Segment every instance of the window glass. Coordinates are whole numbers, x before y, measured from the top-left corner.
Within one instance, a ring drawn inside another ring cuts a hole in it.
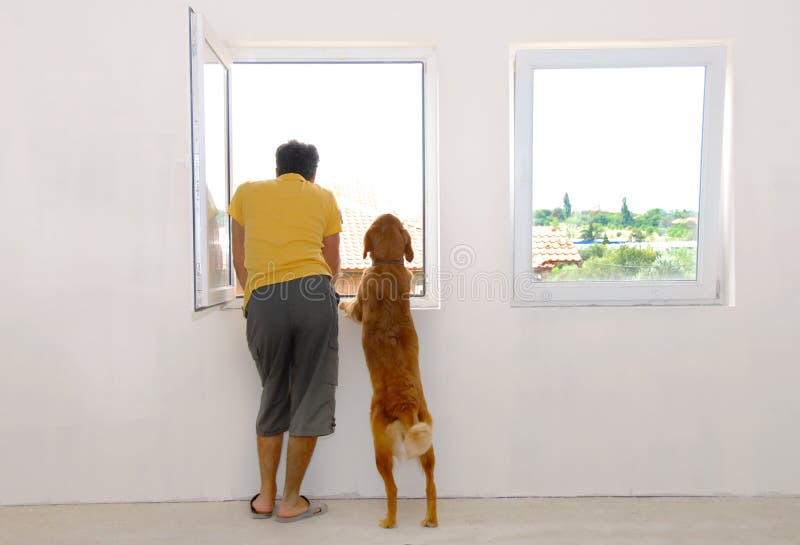
[[[204,40],[203,95],[205,173],[207,214],[208,290],[230,285],[230,279],[228,219],[226,212],[228,184],[227,160],[227,70]]]
[[[696,280],[698,227],[703,223],[699,211],[705,82],[705,66],[689,67],[579,68],[535,69],[533,73],[532,172],[532,265],[535,280],[542,282]]]
[[[320,155],[316,183],[333,191],[339,204],[343,222],[340,246],[342,273],[336,288],[344,295],[354,294],[363,271],[371,262],[362,258],[364,233],[376,216],[393,212],[403,221],[412,236],[415,258],[408,266],[414,276],[414,292],[424,294],[423,202],[424,198],[423,109],[423,64],[419,62],[334,62],[326,63],[279,63],[235,63],[233,70],[233,187],[245,181],[269,179],[275,176],[275,148],[291,139],[314,144]]]

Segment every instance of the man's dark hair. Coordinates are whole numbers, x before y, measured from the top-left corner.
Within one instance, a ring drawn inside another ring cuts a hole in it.
[[[308,181],[315,175],[319,160],[319,156],[316,148],[314,145],[302,143],[295,140],[291,140],[277,148],[275,156],[278,176],[288,173],[298,173]]]

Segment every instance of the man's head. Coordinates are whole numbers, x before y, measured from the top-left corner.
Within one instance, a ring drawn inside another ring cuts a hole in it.
[[[288,173],[295,173],[299,174],[309,181],[314,181],[319,160],[319,156],[315,145],[301,143],[296,140],[292,140],[279,146],[276,151],[276,174],[279,176]]]

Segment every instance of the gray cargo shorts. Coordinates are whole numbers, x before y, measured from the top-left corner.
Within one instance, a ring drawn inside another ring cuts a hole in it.
[[[335,425],[335,392],[338,381],[338,324],[337,299],[329,277],[314,275],[259,288],[253,292],[247,307],[247,341],[262,383],[262,394],[256,425],[257,436],[279,435],[287,431],[293,436],[323,436],[333,433]]]

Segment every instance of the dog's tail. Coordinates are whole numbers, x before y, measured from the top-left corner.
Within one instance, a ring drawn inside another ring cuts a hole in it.
[[[406,454],[408,458],[414,458],[423,454],[429,450],[432,444],[432,429],[430,425],[424,422],[419,422],[407,430],[403,442]]]

